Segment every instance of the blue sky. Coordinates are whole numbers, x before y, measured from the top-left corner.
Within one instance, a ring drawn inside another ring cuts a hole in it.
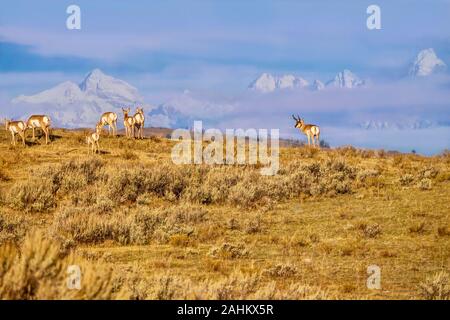
[[[437,82],[421,95],[425,97],[422,105],[404,97],[411,91],[404,84],[408,66],[420,50],[432,47],[443,61],[450,66],[450,0],[413,1],[367,1],[363,0],[345,1],[232,0],[222,1],[205,0],[177,1],[172,0],[150,1],[49,1],[2,1],[0,16],[0,102],[7,101],[19,94],[32,94],[67,80],[78,82],[93,68],[100,68],[105,72],[135,85],[150,103],[158,104],[177,92],[187,89],[223,99],[232,97],[238,99],[249,83],[262,72],[271,72],[275,74],[292,73],[306,78],[327,81],[344,68],[348,68],[361,77],[388,88],[377,92],[393,98],[368,105],[360,95],[351,99],[365,105],[360,112],[352,108],[352,118],[357,113],[382,115],[388,118],[401,116],[403,107],[395,107],[411,102],[418,117],[422,117],[425,106],[431,110],[431,118],[450,122],[445,92],[449,89],[448,78]],[[306,114],[331,126],[335,115],[345,118],[347,114],[344,104],[348,98],[341,97],[311,98],[311,109]],[[374,3],[381,7],[382,30],[369,31],[366,27],[366,7]],[[65,24],[67,16],[66,9],[71,3],[81,7],[82,30],[67,30]],[[262,111],[245,99],[249,104],[246,114]],[[292,101],[286,103],[287,107],[281,118],[295,106]],[[266,114],[271,105],[269,101],[262,113]],[[226,119],[228,123],[234,123],[232,119]],[[303,99],[296,96],[291,99]]]

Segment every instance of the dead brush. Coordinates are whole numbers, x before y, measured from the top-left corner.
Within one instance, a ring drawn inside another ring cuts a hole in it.
[[[426,224],[425,222],[421,222],[410,226],[408,229],[409,233],[421,234],[425,233],[426,229]]]
[[[432,188],[432,180],[428,178],[423,178],[417,183],[417,187],[421,190],[431,190]]]
[[[121,292],[114,292],[113,282],[114,282],[111,269],[99,264],[93,264],[77,260],[72,256],[61,256],[58,246],[52,241],[45,238],[41,233],[35,232],[25,239],[19,249],[7,244],[0,248],[0,258],[3,262],[0,266],[0,296],[4,299],[25,300],[32,299],[56,299],[105,299],[122,298]],[[80,290],[72,290],[66,285],[68,265],[80,265],[83,276],[83,284]]]
[[[255,234],[261,232],[263,228],[262,223],[262,219],[260,215],[256,215],[252,218],[247,220],[245,223],[244,229],[247,234]]]
[[[401,186],[409,186],[413,183],[415,179],[413,175],[411,174],[404,174],[399,178],[399,182]]]
[[[0,211],[0,245],[6,243],[17,243],[23,239],[25,235],[29,228],[29,221],[22,215],[7,215]]]
[[[263,271],[263,274],[266,275],[273,277],[280,277],[284,278],[291,277],[297,275],[298,271],[296,267],[294,265],[290,264],[278,264],[276,265],[268,268]]]
[[[450,278],[448,272],[441,271],[429,277],[419,285],[419,293],[422,298],[426,300],[450,300]]]
[[[380,236],[382,232],[381,226],[380,225],[375,223],[370,225],[363,224],[359,226],[360,229],[363,237],[366,238],[370,239],[371,238],[376,238]]]
[[[12,208],[25,211],[23,212],[41,212],[49,210],[56,206],[56,201],[54,192],[53,183],[50,179],[46,178],[42,179],[32,177],[27,180],[29,181],[19,181],[14,184],[6,195],[5,200],[4,201]]]
[[[434,167],[426,167],[428,168],[424,168],[419,171],[418,174],[419,179],[434,179],[439,173],[439,169],[438,169]]]
[[[216,258],[229,259],[237,259],[246,257],[250,254],[249,253],[248,249],[246,248],[244,244],[239,244],[223,243],[220,245],[212,248],[209,252],[209,256]]]

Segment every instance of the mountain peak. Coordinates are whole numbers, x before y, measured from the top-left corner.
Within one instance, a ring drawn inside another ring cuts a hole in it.
[[[446,68],[446,64],[442,60],[438,58],[433,48],[429,48],[423,50],[419,52],[410,69],[408,73],[412,76],[427,76],[437,72],[441,71]]]
[[[22,95],[12,100],[13,103],[38,104],[42,112],[48,113],[57,124],[71,127],[78,126],[86,126],[91,124],[102,112],[111,111],[120,112],[120,107],[127,106],[132,106],[136,104],[144,104],[142,97],[138,93],[137,89],[126,82],[105,74],[100,69],[94,69],[86,75],[83,81],[78,85],[75,83],[68,81],[63,82],[51,88],[30,96],[26,96]]]
[[[357,76],[349,70],[348,69],[344,69],[343,71],[338,73],[333,80],[329,81],[327,84],[328,86],[332,86],[340,88],[352,88],[362,86],[365,84],[363,80],[360,80],[358,76]]]
[[[318,91],[322,90],[326,87],[325,86],[320,80],[314,80],[312,87],[313,90]]]
[[[263,73],[255,80],[250,84],[249,88],[252,89],[262,92],[270,92],[275,90],[276,88],[276,81],[275,77],[268,73]]]
[[[100,69],[96,68],[91,71],[86,75],[84,79],[79,85],[80,89],[83,91],[95,90],[100,81],[108,81],[109,79],[113,79],[113,78],[103,73]]]
[[[130,85],[126,82],[105,74],[101,70],[96,68],[86,75],[83,81],[79,85],[80,89],[88,95],[96,96],[105,99],[113,101],[123,101],[129,104],[133,104],[141,101],[142,100],[138,93],[137,89]]]
[[[303,88],[309,86],[309,82],[300,77],[297,77],[291,74],[286,74],[279,76],[274,76],[269,73],[262,73],[257,79],[250,84],[249,88],[258,91],[265,93],[275,91],[276,89],[280,89]]]

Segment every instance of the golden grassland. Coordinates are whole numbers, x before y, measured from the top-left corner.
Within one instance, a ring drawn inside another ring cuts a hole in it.
[[[0,295],[3,299],[268,299],[450,299],[450,157],[448,153],[431,157],[346,148],[320,150],[303,147],[280,148],[280,173],[272,177],[261,176],[257,165],[239,166],[173,165],[169,155],[174,142],[161,137],[152,137],[142,141],[105,137],[100,140],[101,154],[88,156],[84,132],[54,129],[52,144],[45,146],[42,139],[28,145],[12,147],[5,130],[0,133]],[[82,290],[69,290],[66,285],[67,265],[78,264],[82,271]],[[366,285],[367,269],[371,264],[381,267],[381,290],[369,290]]]

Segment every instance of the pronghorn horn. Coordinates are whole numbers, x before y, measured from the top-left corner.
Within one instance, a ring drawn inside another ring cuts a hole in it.
[[[301,120],[300,116],[297,114],[298,121],[299,120]]]
[[[296,118],[293,114],[292,116],[295,121],[298,121],[298,119],[296,119]]]

